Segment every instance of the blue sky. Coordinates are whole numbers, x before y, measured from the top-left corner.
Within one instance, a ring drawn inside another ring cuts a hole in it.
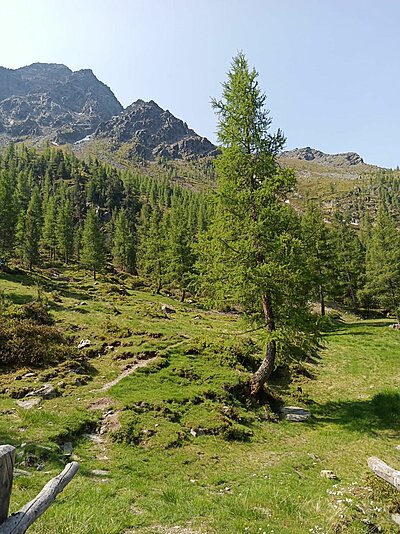
[[[282,128],[287,138],[287,148],[311,146],[330,153],[357,151],[366,162],[388,167],[400,165],[399,125],[400,121],[400,1],[391,0],[226,0],[0,0],[1,25],[0,40],[0,65],[13,69],[36,61],[64,63],[72,69],[91,68],[99,79],[108,84],[125,107],[138,98],[153,100],[187,122],[193,129],[215,141],[216,120],[210,105],[210,97],[218,97],[232,58],[241,49],[259,73],[260,85],[267,95],[274,128]]]

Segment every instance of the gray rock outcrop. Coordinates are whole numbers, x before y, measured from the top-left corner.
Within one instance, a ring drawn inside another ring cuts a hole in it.
[[[304,148],[296,148],[282,153],[282,157],[285,158],[298,159],[308,161],[312,161],[316,163],[324,165],[343,166],[351,166],[364,164],[363,159],[356,153],[352,152],[337,154],[328,154],[310,147],[306,147]]]
[[[74,72],[66,66],[57,64],[36,63],[16,70],[0,68],[0,133],[15,139],[31,137],[46,137],[58,143],[75,142],[92,133],[101,122],[121,112],[123,108],[109,88],[95,77],[91,70],[85,69]]]
[[[217,148],[207,139],[198,135],[181,120],[172,115],[169,110],[164,110],[153,101],[148,102],[137,100],[118,115],[100,125],[94,134],[94,138],[107,138],[116,146],[120,146],[125,143],[130,143],[130,156],[148,160],[152,160],[156,158],[175,159],[195,159],[199,157],[217,154]]]

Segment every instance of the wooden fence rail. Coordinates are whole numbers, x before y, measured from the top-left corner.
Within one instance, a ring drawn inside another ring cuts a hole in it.
[[[73,478],[79,469],[79,464],[76,462],[69,463],[59,475],[49,481],[35,498],[24,506],[17,512],[8,517],[8,513],[12,487],[13,477],[13,470],[15,462],[15,448],[9,445],[0,446],[0,534],[23,534],[34,521],[47,510],[57,496]]]

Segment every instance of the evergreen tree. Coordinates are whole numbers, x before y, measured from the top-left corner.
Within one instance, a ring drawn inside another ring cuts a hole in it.
[[[158,207],[156,206],[151,208],[150,216],[148,213],[148,207],[143,208],[141,214],[140,238],[138,254],[140,272],[141,272],[155,283],[157,294],[161,291],[165,277],[167,260],[165,256],[166,246],[166,215],[163,217],[162,213]]]
[[[0,251],[0,255],[7,257],[11,255],[14,245],[16,217],[16,204],[14,201],[14,191],[15,185],[12,173],[5,171],[0,171]]]
[[[104,238],[102,234],[97,214],[92,208],[87,213],[82,235],[82,241],[81,260],[82,264],[88,268],[92,269],[94,279],[96,279],[96,274],[105,264],[105,251]]]
[[[388,309],[395,314],[398,323],[400,323],[400,233],[393,218],[390,215],[382,203],[379,207],[375,223],[371,230],[371,236],[367,246],[366,265],[366,284],[363,293],[370,297],[379,305]]]
[[[41,199],[40,196],[39,189],[36,185],[33,190],[26,214],[25,216],[21,214],[18,227],[20,257],[29,269],[32,270],[33,265],[37,264],[39,257],[39,245],[41,236],[42,224]]]
[[[327,291],[332,282],[333,276],[333,272],[334,251],[329,229],[325,223],[320,209],[315,205],[310,203],[307,207],[306,211],[302,219],[302,232],[303,240],[307,255],[307,261],[311,278],[310,282],[314,290],[314,297],[318,298],[320,302],[321,316],[325,315],[325,301]]]
[[[190,275],[193,270],[194,260],[193,247],[192,249],[193,237],[190,222],[188,218],[190,214],[188,207],[183,205],[180,198],[175,197],[172,202],[172,207],[169,216],[168,239],[166,244],[168,248],[167,252],[168,264],[168,276],[171,282],[177,284],[179,288],[182,292],[181,301],[184,301],[186,291],[190,282]]]
[[[54,260],[56,251],[57,243],[57,212],[55,199],[51,196],[47,201],[45,209],[43,226],[42,245],[45,249],[49,251],[50,260]]]
[[[134,236],[131,230],[125,210],[119,210],[115,218],[112,243],[112,253],[113,263],[116,267],[131,273],[135,273],[136,269],[136,258],[135,241]]]
[[[360,233],[351,226],[351,219],[339,210],[335,215],[331,231],[335,254],[334,269],[334,274],[335,284],[332,288],[332,297],[345,304],[350,304],[353,308],[357,309],[359,305],[357,296],[364,284],[365,272],[365,248],[360,239]]]
[[[65,263],[68,263],[73,253],[74,239],[74,231],[72,207],[70,201],[64,197],[60,202],[60,204],[57,215],[56,233],[57,243],[57,248],[60,255]]]
[[[294,210],[282,201],[294,185],[294,176],[291,171],[282,169],[276,158],[286,139],[279,130],[276,134],[269,134],[271,119],[265,109],[265,95],[261,93],[257,80],[257,71],[249,69],[247,61],[241,52],[234,59],[227,81],[223,85],[223,101],[213,101],[213,105],[219,117],[218,136],[222,146],[222,152],[216,163],[218,186],[214,219],[199,248],[200,258],[198,265],[202,281],[213,294],[214,300],[243,307],[247,316],[265,327],[266,347],[264,359],[250,381],[250,394],[255,395],[268,379],[274,367],[278,350],[280,357],[304,355],[317,347],[317,333],[315,329],[315,320],[308,311],[307,300],[307,276],[304,270],[305,261],[300,235],[300,223]]]

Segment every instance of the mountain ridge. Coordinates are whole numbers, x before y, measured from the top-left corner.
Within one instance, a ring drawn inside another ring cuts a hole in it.
[[[325,153],[317,149],[308,146],[301,148],[297,148],[285,151],[281,155],[281,157],[286,158],[303,160],[317,163],[323,165],[348,166],[356,166],[365,164],[363,158],[355,152],[350,152],[331,154]]]
[[[63,64],[51,63],[35,63],[15,69],[0,68],[0,135],[4,140],[23,141],[31,139],[38,143],[49,140],[55,145],[76,143],[92,139],[108,139],[114,148],[129,145],[127,151],[132,159],[184,159],[189,160],[217,154],[217,149],[208,139],[199,135],[183,121],[175,117],[168,110],[164,110],[153,101],[145,102],[139,99],[124,109],[110,88],[98,79],[91,69],[72,70]]]

